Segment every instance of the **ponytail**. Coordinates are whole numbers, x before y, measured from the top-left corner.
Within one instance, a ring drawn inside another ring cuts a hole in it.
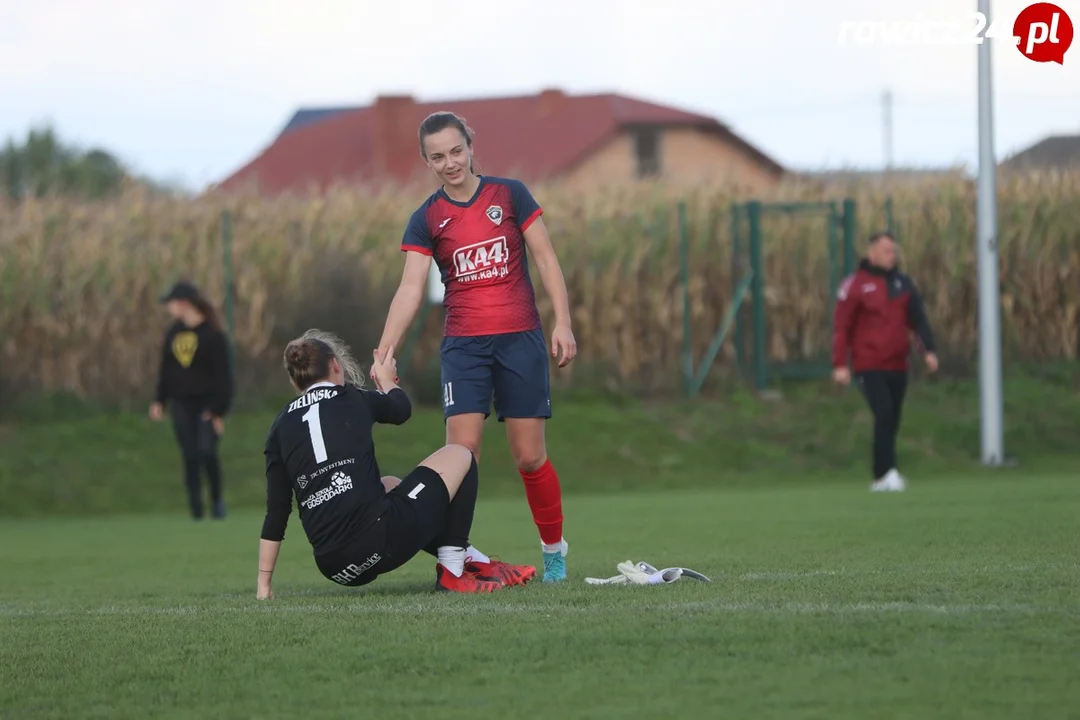
[[[200,293],[190,300],[192,304],[205,318],[210,327],[216,331],[222,331],[222,326],[217,311],[209,301]]]

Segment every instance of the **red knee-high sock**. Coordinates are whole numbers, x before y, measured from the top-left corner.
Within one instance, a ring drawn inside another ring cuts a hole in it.
[[[519,473],[523,480],[527,499],[542,542],[549,545],[558,544],[563,538],[563,518],[561,500],[561,489],[558,477],[549,460],[545,460],[544,464],[536,470],[531,472],[519,469]]]

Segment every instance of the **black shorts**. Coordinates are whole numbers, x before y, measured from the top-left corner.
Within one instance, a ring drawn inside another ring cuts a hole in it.
[[[316,564],[325,577],[342,585],[353,587],[369,584],[378,576],[401,567],[431,543],[443,529],[450,501],[449,493],[440,475],[430,468],[419,466],[407,475],[397,487],[382,497],[382,511],[373,526],[342,548],[316,557]]]

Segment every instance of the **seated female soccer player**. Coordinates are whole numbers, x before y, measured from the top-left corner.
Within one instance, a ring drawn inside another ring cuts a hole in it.
[[[391,354],[371,366],[378,391],[360,389],[363,381],[358,365],[340,339],[328,333],[311,329],[285,347],[284,365],[299,395],[282,410],[270,428],[265,447],[267,490],[267,510],[261,534],[257,598],[273,598],[271,582],[295,493],[301,524],[313,548],[316,565],[328,579],[346,586],[362,586],[406,563],[422,550],[437,556],[436,590],[460,592],[492,592],[513,583],[463,570],[478,491],[478,467],[472,453],[461,445],[447,445],[425,459],[401,480],[382,476],[376,460],[372,429],[375,423],[403,424],[411,415],[411,404],[405,392],[389,378],[396,378],[396,363]]]

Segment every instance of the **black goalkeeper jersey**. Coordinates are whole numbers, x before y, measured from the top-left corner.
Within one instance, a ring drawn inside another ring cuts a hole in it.
[[[324,382],[313,386],[286,406],[272,424],[265,446],[267,493],[267,509],[261,535],[263,539],[278,541],[283,539],[295,494],[300,520],[316,556],[338,549],[369,528],[377,518],[384,490],[376,457],[372,431],[374,423],[401,424],[411,417],[411,403],[403,390],[395,388],[387,394]]]

